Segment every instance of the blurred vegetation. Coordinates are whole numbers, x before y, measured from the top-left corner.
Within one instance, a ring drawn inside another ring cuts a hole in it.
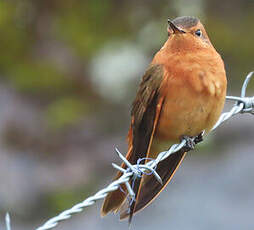
[[[117,44],[128,43],[142,48],[149,61],[155,52],[160,48],[167,35],[166,28],[167,17],[172,18],[180,15],[184,12],[201,18],[214,45],[225,61],[229,82],[229,90],[238,92],[246,74],[254,69],[254,25],[254,1],[248,0],[241,1],[197,0],[195,7],[190,7],[190,2],[174,0],[170,1],[162,0],[157,1],[151,0],[85,0],[81,1],[59,0],[1,0],[0,5],[0,84],[13,89],[25,103],[36,108],[40,130],[36,135],[26,131],[27,125],[21,125],[22,130],[10,120],[10,124],[6,124],[5,135],[7,145],[46,152],[47,148],[53,154],[63,150],[66,143],[66,132],[74,135],[86,120],[97,118],[101,120],[95,122],[99,127],[91,127],[88,131],[112,133],[109,131],[120,132],[128,125],[128,121],[123,121],[130,106],[129,99],[119,105],[102,96],[93,82],[95,76],[91,76],[90,64],[108,44]],[[45,200],[52,214],[69,207],[78,200],[86,196],[83,189],[77,191],[64,191],[60,194],[50,194]],[[130,87],[131,99],[137,87],[136,83],[142,76],[133,76],[137,81],[130,80],[125,86]],[[81,142],[86,138],[90,141],[86,134]],[[105,72],[109,66],[104,66]],[[91,192],[92,184],[87,194]],[[254,88],[253,81],[250,87]],[[96,142],[98,136],[94,135]],[[126,65],[126,69],[132,67]]]
[[[0,46],[2,53],[0,60],[0,68],[1,78],[4,78],[20,91],[30,95],[37,94],[41,97],[52,95],[56,101],[68,93],[73,93],[77,87],[74,82],[81,78],[85,82],[89,82],[90,76],[86,76],[86,67],[90,59],[110,40],[129,40],[134,38],[146,21],[160,20],[166,21],[167,17],[174,17],[177,13],[167,1],[160,1],[156,4],[149,0],[145,6],[142,1],[137,4],[133,1],[123,1],[107,0],[103,1],[95,0],[78,1],[40,0],[35,1],[29,0],[0,1]],[[251,70],[252,62],[252,56],[254,49],[252,43],[254,35],[253,23],[254,18],[252,1],[236,1],[230,2],[231,8],[230,12],[221,12],[222,17],[218,17],[218,9],[214,9],[214,5],[219,2],[223,11],[225,10],[224,5],[230,1],[221,2],[217,1],[207,1],[206,13],[201,13],[213,41],[227,62],[227,69],[234,80],[241,79],[245,73]],[[78,63],[71,63],[68,67],[59,65],[51,56],[50,45],[52,41],[56,43],[69,49],[67,55],[73,55]],[[241,14],[237,13],[242,9],[246,11]],[[136,10],[141,10],[139,16]],[[232,12],[232,5],[236,7]],[[86,88],[86,84],[80,86]]]
[[[41,209],[43,210],[47,210],[47,211],[46,215],[53,216],[56,214],[54,213],[59,213],[63,210],[65,210],[71,207],[78,202],[82,201],[96,190],[96,187],[94,182],[92,182],[85,185],[87,186],[84,187],[77,188],[73,191],[74,190],[68,190],[53,192],[47,195],[41,200],[41,204],[44,208]],[[38,213],[35,214],[38,215]]]

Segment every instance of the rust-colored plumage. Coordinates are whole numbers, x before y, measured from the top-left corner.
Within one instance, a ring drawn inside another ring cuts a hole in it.
[[[131,123],[128,135],[128,141],[129,145],[128,152],[126,157],[132,164],[136,164],[137,160],[141,158],[154,158],[171,144],[177,142],[183,136],[195,136],[202,132],[208,133],[216,122],[223,108],[225,99],[227,82],[223,61],[212,45],[201,22],[196,17],[180,17],[168,22],[169,26],[168,31],[169,37],[163,47],[159,50],[143,77],[135,101],[134,99],[131,115]],[[140,179],[136,179],[133,188],[136,195],[136,199],[130,206],[126,198],[127,194],[124,185],[122,188],[108,194],[103,204],[101,212],[102,216],[106,215],[109,211],[120,212],[120,219],[128,217],[131,222],[132,215],[146,206],[154,199],[155,199],[171,179],[184,157],[186,153],[180,151],[173,154],[159,164],[156,170],[161,177],[163,182],[163,186],[152,176],[145,175]],[[122,173],[118,173],[115,179],[120,177]],[[123,163],[122,167],[126,167]]]

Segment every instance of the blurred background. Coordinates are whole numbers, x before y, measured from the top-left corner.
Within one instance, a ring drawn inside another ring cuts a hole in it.
[[[118,147],[122,152],[126,151],[126,136],[130,119],[130,107],[142,75],[153,56],[167,39],[167,19],[185,15],[191,15],[199,17],[205,25],[212,42],[225,61],[228,79],[228,95],[239,95],[241,86],[248,72],[254,70],[254,0],[194,0],[190,1],[186,0],[85,0],[81,1],[59,0],[0,0],[0,193],[0,228],[3,229],[5,211],[10,212],[14,229],[24,230],[34,229],[51,217],[81,201],[105,186],[110,182],[115,171],[111,166],[112,162],[121,163],[114,152],[114,147]],[[133,229],[153,229],[160,227],[171,229],[250,229],[254,227],[254,166],[253,142],[254,134],[254,116],[242,115],[232,119],[219,128],[195,151],[189,153],[170,185],[153,204],[135,217],[132,225]],[[99,213],[101,202],[59,225],[58,230],[103,229],[129,229],[127,222],[119,222],[117,216],[111,215],[101,219]],[[254,95],[254,79],[248,89],[250,95]],[[225,111],[233,104],[226,104]]]

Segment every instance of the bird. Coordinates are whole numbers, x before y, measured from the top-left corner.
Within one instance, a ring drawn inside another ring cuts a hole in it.
[[[224,107],[227,85],[227,81],[224,63],[220,55],[213,46],[203,25],[198,18],[191,16],[181,16],[172,20],[168,19],[168,26],[167,31],[168,39],[162,47],[155,55],[143,76],[135,99],[132,105],[131,114],[131,122],[128,134],[128,150],[125,158],[132,164],[136,164],[139,159],[146,159],[146,162],[150,159],[156,158],[160,152],[164,151],[172,144],[187,137],[191,138],[201,134],[203,132],[207,135],[218,119]],[[157,197],[170,181],[187,153],[184,151],[178,151],[159,163],[157,166],[156,171],[162,179],[162,184],[158,182],[154,176],[150,175],[145,175],[130,182],[136,195],[134,200],[129,201],[126,186],[123,185],[115,191],[109,193],[105,198],[101,210],[101,217],[111,212],[120,213],[120,219],[129,218],[129,223],[131,222],[133,215],[147,206]],[[123,174],[120,171],[113,180],[117,179]],[[123,163],[122,168],[128,167]]]

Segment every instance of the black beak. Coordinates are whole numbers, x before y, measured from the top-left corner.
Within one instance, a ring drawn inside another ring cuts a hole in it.
[[[169,27],[174,31],[172,32],[176,34],[179,33],[184,33],[186,32],[182,30],[178,27],[169,19],[168,20]]]

